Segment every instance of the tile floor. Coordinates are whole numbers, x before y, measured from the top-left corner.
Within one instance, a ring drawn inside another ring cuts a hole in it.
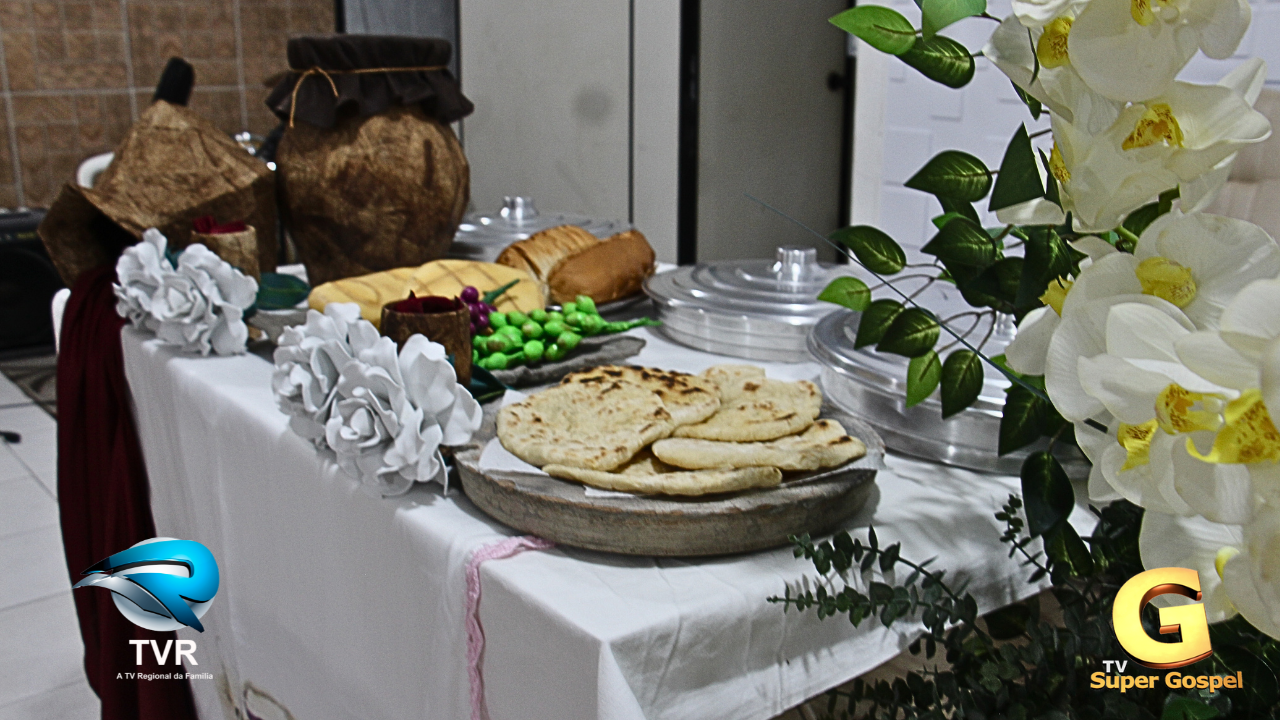
[[[8,379],[0,375],[0,430],[20,432],[21,442],[11,445],[0,441],[0,577],[6,578],[0,585],[0,718],[7,720],[86,720],[100,716],[98,699],[87,684],[83,669],[83,652],[63,554],[56,497],[56,422]]]

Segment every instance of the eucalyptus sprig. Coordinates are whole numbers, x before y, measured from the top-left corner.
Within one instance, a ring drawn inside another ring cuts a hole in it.
[[[1211,627],[1215,654],[1208,669],[1212,673],[1243,672],[1249,677],[1244,689],[1212,692],[1170,690],[1162,681],[1151,689],[1091,689],[1091,674],[1103,670],[1102,661],[1125,658],[1110,626],[1111,606],[1117,586],[1142,569],[1136,542],[1143,510],[1122,500],[1097,511],[1097,527],[1087,539],[1090,562],[1085,566],[1046,543],[1039,550],[1032,509],[1036,504],[1011,495],[995,517],[1006,524],[1002,539],[1029,570],[1030,583],[1049,578],[1056,609],[1042,609],[1038,595],[978,618],[978,605],[971,593],[949,586],[945,572],[901,557],[899,542],[882,547],[873,528],[865,544],[844,531],[817,543],[807,535],[793,538],[795,556],[809,560],[819,575],[815,590],[787,590],[769,601],[827,618],[845,614],[855,627],[871,617],[887,627],[900,622],[919,623],[921,634],[908,648],[925,659],[922,669],[891,681],[859,681],[826,694],[825,717],[834,719],[1009,718],[1176,720],[1217,717],[1280,718],[1280,702],[1274,669],[1280,659],[1280,645],[1238,619]],[[911,571],[902,582],[891,581],[899,564]],[[1158,623],[1150,607],[1144,621],[1152,633]],[[844,581],[840,590],[827,588]]]

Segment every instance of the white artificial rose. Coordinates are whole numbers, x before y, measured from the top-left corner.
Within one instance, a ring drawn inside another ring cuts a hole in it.
[[[287,327],[281,335],[273,359],[276,367],[271,379],[278,406],[290,419],[290,427],[299,435],[318,444],[324,444],[324,430],[337,389],[340,369],[359,352],[372,346],[379,335],[370,323],[360,320],[359,305],[352,303],[329,303],[323,314],[309,309],[305,324]]]
[[[183,351],[228,355],[244,352],[248,334],[242,312],[255,302],[258,286],[254,279],[245,275],[199,243],[187,247],[179,257],[175,271],[163,274],[160,287],[152,298],[151,313],[157,322],[156,333],[161,340],[181,346]]]
[[[1177,75],[1197,51],[1202,50],[1209,58],[1226,59],[1235,52],[1251,20],[1251,9],[1247,0],[1090,0],[1075,20],[1069,35],[1070,62],[1093,90],[1113,100],[1143,102],[1167,92]]]
[[[117,283],[113,286],[117,300],[117,311],[120,316],[127,318],[134,327],[154,331],[159,324],[151,315],[152,299],[160,287],[164,273],[174,271],[165,254],[168,240],[158,230],[151,228],[144,232],[142,241],[126,249],[117,261]]]
[[[384,466],[384,456],[401,430],[401,417],[408,409],[397,359],[395,342],[383,336],[375,344],[344,364],[340,370],[337,392],[325,430],[326,443],[335,453],[339,464],[348,474],[361,480],[368,489],[378,488],[392,479],[378,477]],[[407,491],[411,483],[394,482],[396,490]]]
[[[389,497],[407,492],[415,482],[439,482],[447,491],[447,479],[440,446],[466,444],[480,424],[482,408],[458,382],[443,346],[413,334],[397,354],[395,343],[385,336],[359,352],[340,368],[336,392],[325,428],[325,441],[335,453],[341,468],[361,481],[367,493]]]

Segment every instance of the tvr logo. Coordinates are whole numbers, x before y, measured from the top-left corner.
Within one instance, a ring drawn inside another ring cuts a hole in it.
[[[129,620],[140,627],[157,631],[170,631],[185,626],[204,632],[200,619],[206,612],[219,587],[219,570],[211,552],[199,542],[169,538],[155,538],[140,542],[128,549],[110,556],[82,572],[87,576],[72,588],[99,587],[110,590],[117,609]]]
[[[1203,605],[1196,603],[1158,609],[1160,635],[1181,632],[1182,641],[1174,643],[1159,642],[1147,634],[1142,625],[1141,614],[1144,607],[1155,597],[1166,594],[1178,594],[1200,602],[1202,595],[1197,571],[1183,568],[1161,568],[1146,571],[1135,576],[1125,583],[1117,594],[1113,607],[1113,626],[1119,643],[1137,663],[1152,669],[1170,669],[1183,667],[1209,657],[1212,653],[1207,618]]]

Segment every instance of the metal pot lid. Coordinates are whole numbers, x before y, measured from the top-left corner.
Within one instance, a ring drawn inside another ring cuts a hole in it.
[[[493,260],[502,249],[514,242],[526,239],[536,232],[561,225],[576,225],[582,227],[598,237],[604,238],[627,229],[628,225],[620,221],[604,220],[574,214],[539,212],[530,196],[508,196],[503,199],[503,207],[494,214],[471,213],[464,217],[457,231],[450,254],[475,259]]]
[[[835,305],[817,300],[817,296],[834,277],[851,274],[851,267],[817,262],[816,249],[788,246],[778,248],[775,260],[736,260],[686,266],[650,277],[645,284],[645,291],[664,308],[694,310],[716,315],[757,318],[793,325],[810,326],[835,309]]]

